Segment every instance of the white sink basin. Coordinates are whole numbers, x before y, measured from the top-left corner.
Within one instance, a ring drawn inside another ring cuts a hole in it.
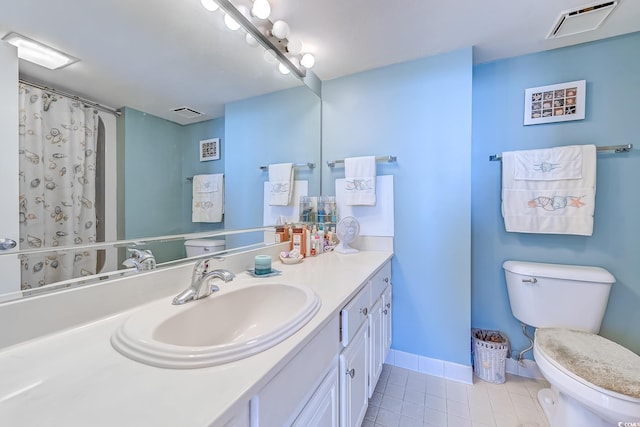
[[[230,283],[221,290],[205,298],[178,306],[164,300],[150,305],[132,315],[116,330],[111,340],[113,347],[127,357],[146,364],[167,368],[199,368],[223,364],[250,356],[276,345],[303,327],[320,309],[320,301],[315,292],[306,288],[282,284],[260,284],[234,288],[234,284]]]

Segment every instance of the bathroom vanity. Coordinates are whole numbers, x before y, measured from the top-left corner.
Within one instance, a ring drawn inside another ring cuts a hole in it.
[[[254,252],[250,251],[218,261],[220,267],[237,273],[234,281],[218,284],[222,294],[235,288],[280,284],[312,290],[320,299],[320,308],[306,324],[278,343],[251,356],[217,365],[192,369],[159,367],[133,360],[115,350],[110,341],[115,331],[128,319],[165,302],[170,311],[172,298],[189,284],[193,263],[138,274],[111,282],[0,305],[0,318],[3,332],[0,341],[0,425],[39,426],[268,426],[290,425],[311,426],[360,426],[391,342],[391,316],[390,251],[367,251],[346,255],[330,253],[307,259],[296,265],[273,264],[282,274],[274,277],[255,278],[243,271],[252,266]],[[258,252],[271,254],[276,259],[281,248],[276,246]],[[233,324],[203,324],[202,328],[233,328]],[[184,304],[199,304],[205,299]],[[207,298],[217,298],[216,292]]]

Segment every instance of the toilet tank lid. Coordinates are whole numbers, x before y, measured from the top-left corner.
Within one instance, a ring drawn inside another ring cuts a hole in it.
[[[193,239],[191,240],[186,240],[184,243],[185,246],[209,247],[213,247],[224,246],[225,244],[225,240],[219,240],[197,239]]]
[[[615,283],[615,278],[610,272],[600,267],[541,263],[509,260],[503,263],[503,267],[506,271],[527,276],[552,278],[590,282],[605,283]]]

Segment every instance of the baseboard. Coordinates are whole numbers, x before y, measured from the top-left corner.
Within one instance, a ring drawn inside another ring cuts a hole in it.
[[[506,372],[511,374],[516,375],[523,377],[535,379],[544,379],[544,378],[537,366],[536,362],[528,359],[524,359],[520,362],[516,361],[517,360],[510,358],[506,358]]]
[[[385,363],[391,365],[411,370],[468,384],[473,384],[473,367],[427,357],[392,349],[390,350]],[[520,363],[513,359],[509,358],[506,361],[506,372],[518,376],[535,379],[544,379],[537,366],[536,361],[525,359]]]
[[[427,357],[392,349],[390,350],[385,363],[395,366],[438,377],[449,379],[467,384],[473,384],[473,371],[472,366],[469,366]]]

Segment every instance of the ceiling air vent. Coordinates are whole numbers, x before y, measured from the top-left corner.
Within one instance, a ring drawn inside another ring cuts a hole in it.
[[[599,27],[600,25],[619,3],[619,1],[610,1],[594,3],[574,9],[563,11],[546,39],[561,37],[580,33],[593,30]]]
[[[204,115],[204,113],[202,113],[191,108],[187,107],[177,107],[170,110],[172,111],[178,115],[184,118],[190,119],[197,118]]]

